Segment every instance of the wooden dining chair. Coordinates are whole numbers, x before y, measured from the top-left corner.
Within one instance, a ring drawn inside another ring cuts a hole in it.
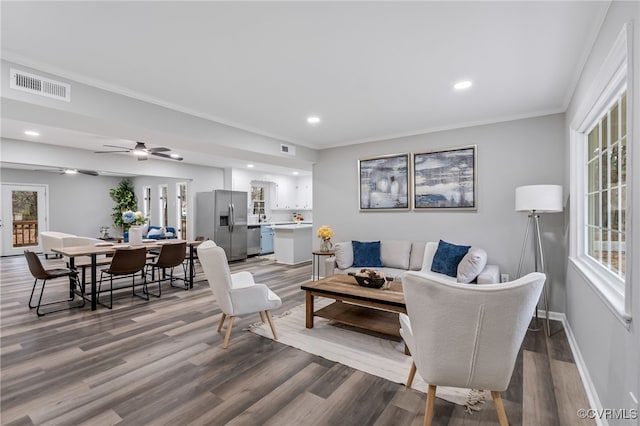
[[[132,276],[132,294],[145,300],[149,300],[146,281],[146,276],[142,273],[143,285],[143,290],[142,294],[136,293],[135,288],[136,282],[135,277],[136,273],[143,271],[146,263],[146,247],[126,249],[117,249],[108,268],[101,270],[100,281],[99,281],[97,302],[108,309],[112,309],[113,301],[113,280],[114,276],[119,277],[123,277]],[[105,274],[109,275],[109,289],[110,297],[109,306],[100,302],[100,298],[102,282]]]
[[[154,294],[147,290],[149,295],[150,294],[156,297],[161,297],[161,282],[166,279],[166,269],[170,270],[169,282],[172,287],[177,287],[185,290],[189,289],[187,285],[181,286],[174,285],[173,282],[179,279],[183,281],[187,274],[184,262],[186,255],[186,242],[163,244],[159,254],[155,260],[146,264],[147,268],[151,268],[152,280],[158,283],[158,293]],[[182,264],[184,274],[183,278],[174,277],[174,268]],[[155,280],[155,273],[157,269],[158,278]]]
[[[84,307],[85,303],[85,298],[84,289],[78,279],[77,271],[69,268],[65,268],[45,269],[36,253],[25,249],[24,254],[26,258],[30,272],[35,279],[29,300],[28,305],[30,309],[36,308],[36,312],[38,316],[70,309]],[[42,301],[44,291],[47,280],[49,280],[62,277],[66,277],[70,279],[71,291],[68,299],[61,300],[50,302],[43,304]],[[50,305],[73,301],[78,290],[82,300],[82,305],[71,306],[46,312],[44,313],[40,312],[40,307]],[[37,305],[33,305],[33,296],[39,279],[42,283]]]

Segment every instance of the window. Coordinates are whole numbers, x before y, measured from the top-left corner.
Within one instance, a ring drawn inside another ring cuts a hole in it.
[[[628,79],[632,48],[629,26],[625,25],[588,89],[580,95],[581,102],[577,107],[570,125],[571,202],[570,213],[570,265],[596,293],[623,324],[628,325],[631,319],[631,262],[627,262],[627,248],[632,242],[632,233],[628,231],[627,214],[634,190],[632,181],[627,178],[628,171],[627,160],[632,158],[633,140],[632,122],[627,118],[633,116],[633,85]]]
[[[584,249],[584,253],[620,278],[625,279],[626,255],[626,193],[627,189],[626,164],[627,133],[626,128],[626,91],[615,98],[613,105],[598,120],[588,133],[587,140],[586,189],[585,193],[587,210],[585,223],[586,243]]]
[[[159,203],[159,213],[160,225],[164,227],[168,227],[168,197],[167,193],[168,191],[166,185],[159,185],[158,189],[160,194]]]
[[[186,239],[187,225],[187,210],[188,206],[187,201],[187,184],[182,182],[176,184],[177,196],[178,201],[176,205],[177,222],[179,229],[177,229],[181,239]]]
[[[264,187],[258,186],[251,186],[251,200],[253,205],[252,214],[265,215],[265,204]]]
[[[143,213],[146,218],[147,218],[147,222],[150,223],[151,209],[151,187],[146,185],[143,189],[144,196],[143,199]]]

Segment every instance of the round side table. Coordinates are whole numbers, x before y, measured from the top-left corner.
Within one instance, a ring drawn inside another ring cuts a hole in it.
[[[319,279],[320,267],[320,261],[323,256],[334,256],[336,251],[312,251],[312,281],[315,281]]]

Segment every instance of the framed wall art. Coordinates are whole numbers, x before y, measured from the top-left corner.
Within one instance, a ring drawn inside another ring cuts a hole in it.
[[[447,150],[413,154],[413,207],[417,210],[423,209],[442,210],[477,210],[477,145]]]
[[[410,175],[409,171],[410,159],[410,154],[394,154],[372,158],[359,159],[359,210],[366,211],[408,210],[410,201],[409,195],[410,185]]]

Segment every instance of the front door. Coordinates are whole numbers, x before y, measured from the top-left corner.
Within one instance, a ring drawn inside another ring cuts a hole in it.
[[[43,185],[2,184],[2,207],[0,229],[2,236],[2,256],[17,255],[22,254],[25,249],[39,252],[42,250],[40,238],[40,232],[47,230],[47,187]]]

